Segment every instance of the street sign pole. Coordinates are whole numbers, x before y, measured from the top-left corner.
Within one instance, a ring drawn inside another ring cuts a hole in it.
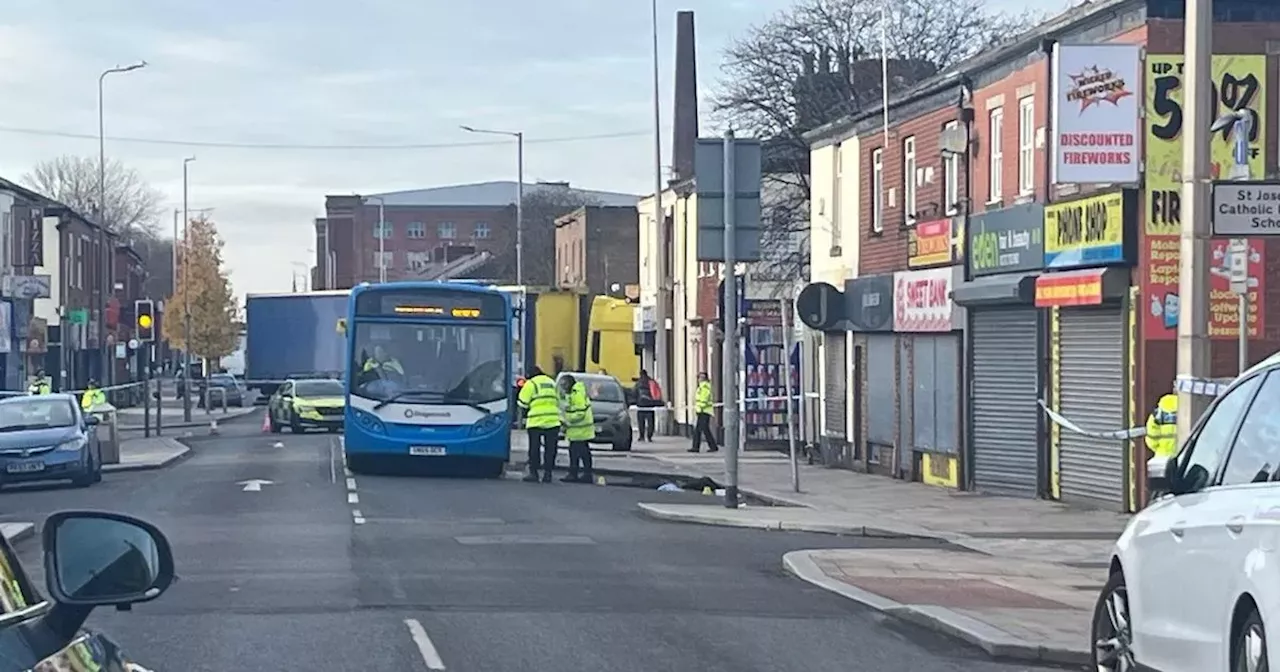
[[[697,261],[720,262],[724,270],[723,294],[722,391],[726,481],[724,505],[729,508],[739,507],[739,453],[741,449],[740,369],[740,291],[745,292],[737,283],[736,263],[758,261],[760,257],[760,219],[761,145],[758,139],[736,139],[731,129],[720,139],[698,138],[694,154],[695,190],[698,198],[696,250]]]
[[[1249,258],[1250,248],[1248,238],[1231,238],[1228,245],[1229,280],[1231,291],[1238,296],[1238,371],[1242,373],[1248,368],[1248,280]]]
[[[725,279],[724,304],[723,383],[726,485],[724,504],[727,508],[739,508],[739,494],[738,490],[740,429],[738,411],[738,366],[737,357],[739,348],[738,307],[739,300],[736,271],[737,255],[735,233],[735,167],[734,132],[730,129],[725,132],[723,142],[723,176],[724,194],[723,205],[724,269]]]

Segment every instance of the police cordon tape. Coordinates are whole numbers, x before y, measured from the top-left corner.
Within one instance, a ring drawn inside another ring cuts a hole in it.
[[[1048,407],[1044,400],[1038,400],[1039,405],[1053,423],[1074,433],[1093,438],[1120,440],[1136,439],[1147,436],[1145,425],[1126,429],[1103,431],[1085,429]],[[1179,392],[1186,392],[1198,396],[1221,396],[1228,388],[1234,379],[1203,379],[1180,376],[1175,380],[1174,389]]]

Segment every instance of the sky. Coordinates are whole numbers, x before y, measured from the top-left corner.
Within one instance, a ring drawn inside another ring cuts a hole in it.
[[[17,180],[40,161],[66,154],[97,155],[97,76],[106,68],[146,60],[147,68],[105,79],[106,155],[135,169],[165,195],[163,226],[171,227],[171,210],[182,206],[182,160],[189,155],[189,208],[209,208],[225,241],[224,257],[237,294],[289,290],[292,276],[314,264],[314,218],[322,216],[325,194],[369,193],[515,178],[515,145],[465,133],[460,125],[525,132],[525,180],[564,180],[586,189],[650,193],[653,177],[651,8],[646,0],[478,0],[455,2],[400,0],[229,0],[198,2],[154,0],[6,0],[0,30],[0,176]],[[664,158],[669,156],[674,11],[687,8],[696,12],[699,88],[704,97],[714,89],[724,45],[790,4],[789,0],[659,0]],[[474,143],[463,147],[378,150],[283,148],[278,145],[386,145]],[[249,148],[183,145],[189,142],[278,146]],[[1010,0],[998,0],[996,9],[1017,9]]]

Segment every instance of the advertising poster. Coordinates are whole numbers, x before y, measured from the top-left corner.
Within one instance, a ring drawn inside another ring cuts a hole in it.
[[[1141,46],[1128,44],[1091,44],[1087,45],[1057,45],[1054,78],[1053,169],[1055,183],[1135,183],[1139,181],[1140,154],[1138,141],[1141,130]]]
[[[1167,340],[1176,338],[1179,301],[1178,296],[1179,234],[1181,223],[1182,126],[1185,115],[1182,105],[1185,88],[1182,55],[1146,55],[1146,170],[1144,234],[1141,253],[1143,304],[1143,332],[1146,339]],[[1212,80],[1215,107],[1210,116],[1219,123],[1209,142],[1212,179],[1263,179],[1266,130],[1261,121],[1266,118],[1266,57],[1261,55],[1217,55],[1213,57]],[[1209,306],[1211,338],[1237,338],[1237,298],[1228,291],[1226,279],[1221,272],[1214,272]],[[1250,337],[1258,337],[1266,323],[1262,308],[1264,253],[1262,243],[1251,244]],[[1214,269],[1225,269],[1226,240],[1216,241],[1213,249]]]
[[[781,441],[788,440],[787,403],[784,399],[789,396],[796,397],[800,392],[800,356],[798,343],[791,343],[789,348],[783,328],[782,304],[778,301],[751,300],[746,303],[743,349],[745,372],[744,398],[761,400],[747,403],[742,420],[745,440],[750,442]],[[798,422],[798,403],[792,403],[792,421]],[[791,378],[788,382],[788,365]]]

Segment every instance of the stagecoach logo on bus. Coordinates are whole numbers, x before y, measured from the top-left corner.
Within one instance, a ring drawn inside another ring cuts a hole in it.
[[[404,418],[411,419],[416,417],[425,419],[432,418],[447,418],[451,417],[451,413],[438,411],[420,410],[409,408],[404,411]]]

